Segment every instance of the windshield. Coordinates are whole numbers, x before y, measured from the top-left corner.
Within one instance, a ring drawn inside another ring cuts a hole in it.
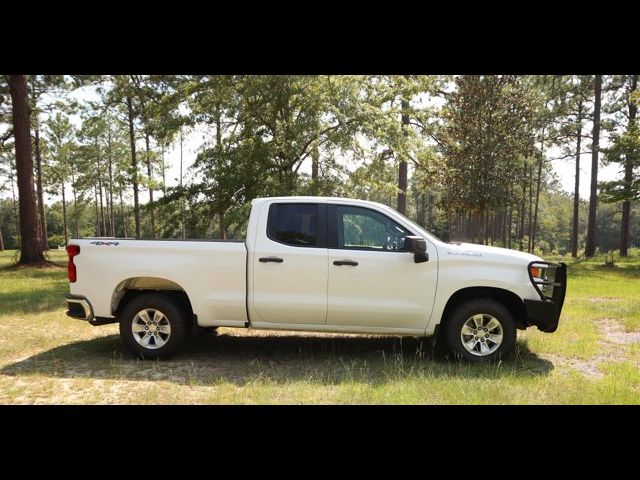
[[[393,212],[401,217],[413,227],[421,235],[432,238],[441,242],[446,243],[441,239],[432,233],[427,231],[412,220],[406,216],[396,210],[389,207],[385,207],[393,211]]]

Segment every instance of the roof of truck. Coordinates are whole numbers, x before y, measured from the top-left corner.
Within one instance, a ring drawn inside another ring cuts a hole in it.
[[[295,201],[318,202],[342,201],[359,202],[365,204],[373,204],[389,208],[389,207],[380,203],[361,199],[342,197],[311,196],[280,196],[278,197],[262,197],[256,198],[251,202],[266,201]]]

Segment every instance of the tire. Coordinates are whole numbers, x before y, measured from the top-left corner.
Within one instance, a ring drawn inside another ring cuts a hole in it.
[[[472,362],[490,362],[507,358],[514,349],[516,338],[516,329],[514,320],[508,309],[502,304],[490,298],[479,298],[464,303],[456,307],[447,320],[443,333],[445,343],[449,351],[457,358]]]
[[[129,302],[119,315],[120,337],[126,349],[133,354],[143,359],[166,359],[180,352],[185,346],[191,335],[192,326],[187,313],[181,307],[181,303],[168,294],[148,293],[136,297]]]

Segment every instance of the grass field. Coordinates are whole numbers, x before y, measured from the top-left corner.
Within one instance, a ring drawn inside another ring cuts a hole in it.
[[[435,358],[429,344],[416,339],[374,336],[348,336],[284,332],[270,333],[249,330],[221,328],[218,333],[196,337],[185,354],[165,362],[136,360],[122,349],[115,324],[96,328],[65,316],[64,295],[68,290],[65,268],[8,270],[15,259],[15,252],[1,252],[0,257],[0,404],[123,404],[172,403],[309,404],[313,403],[398,404],[613,404],[640,403],[640,257],[618,260],[615,267],[604,267],[602,257],[570,264],[567,297],[558,332],[545,335],[534,328],[518,333],[517,353],[503,363],[491,365],[471,365]],[[51,252],[50,259],[64,264],[64,250]]]

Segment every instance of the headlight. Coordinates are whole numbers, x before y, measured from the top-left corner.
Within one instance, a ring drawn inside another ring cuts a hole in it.
[[[543,268],[535,266],[531,266],[530,269],[530,273],[532,277],[537,278],[544,278],[545,270]]]

